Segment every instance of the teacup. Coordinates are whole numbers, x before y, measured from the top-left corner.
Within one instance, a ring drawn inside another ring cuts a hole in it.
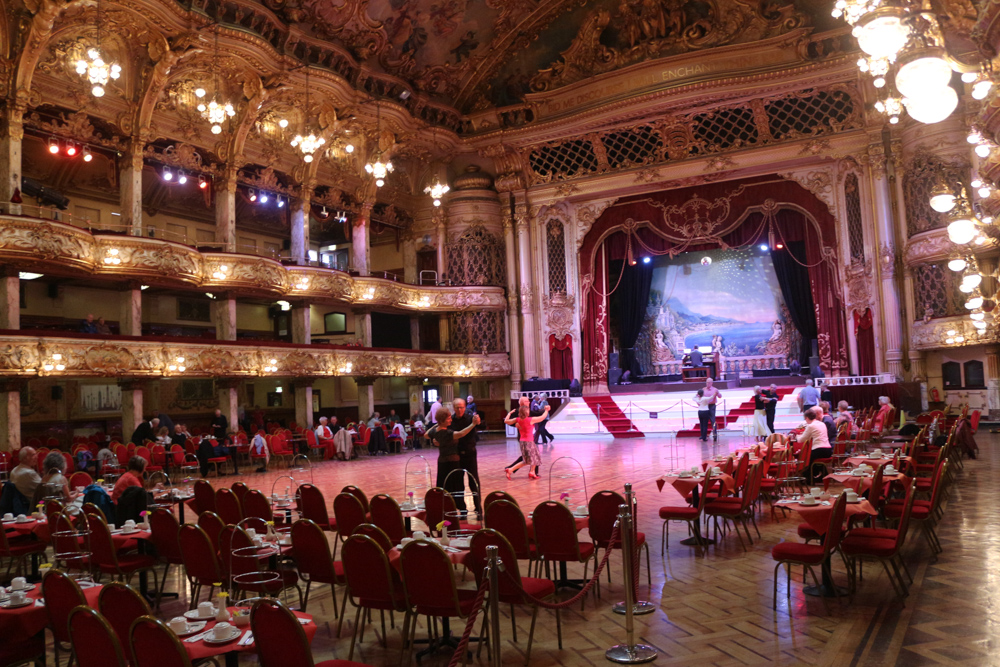
[[[581,505],[576,508],[576,513],[579,514],[586,514],[590,511],[589,510],[588,506],[582,505]]]
[[[686,470],[680,472],[679,475],[680,478],[687,478],[691,477],[691,472]]]
[[[27,583],[26,578],[22,577],[14,577],[11,582],[11,587],[12,591],[18,591],[23,590],[27,588]]]
[[[246,532],[247,536],[252,539],[256,537],[257,533],[255,529],[251,528],[247,528],[245,532]]]
[[[25,591],[21,590],[13,590],[10,595],[10,604],[15,605],[20,605],[25,603],[27,599],[27,595]]]
[[[250,624],[250,618],[249,614],[243,613],[234,613],[233,618],[233,624],[238,627],[244,627]]]
[[[16,521],[20,522],[24,522],[28,521],[27,515],[23,514],[18,514],[16,518]]]
[[[14,515],[11,513],[5,513],[2,520],[5,521],[11,521],[15,519]]]
[[[112,523],[108,523],[108,525],[109,531],[113,531],[112,532],[116,530],[116,524]]]
[[[811,496],[815,496],[817,497],[821,495],[823,490],[819,487],[810,487],[809,492]]]
[[[203,618],[214,616],[215,612],[215,608],[212,603],[206,601],[198,604],[198,617]]]
[[[818,502],[816,498],[811,496],[803,496],[800,501],[801,504],[806,505],[814,505]]]
[[[169,628],[176,633],[181,634],[186,633],[188,625],[187,620],[183,617],[176,617],[171,619],[168,623]]]
[[[418,540],[426,539],[426,534],[422,531],[415,531],[413,534],[413,539]]]
[[[713,467],[712,470],[712,474],[715,475],[721,475],[722,471],[721,467]]]
[[[213,628],[213,637],[216,639],[223,639],[228,637],[231,635],[233,626],[227,622],[223,621],[216,624]]]
[[[403,537],[401,541],[401,545],[406,545],[414,540],[414,538],[408,537]]]
[[[254,536],[252,541],[253,541],[254,546],[259,547],[263,547],[264,542],[263,537],[258,536]]]
[[[130,519],[125,521],[124,527],[125,529],[130,531],[135,529],[136,524],[137,523],[133,520]]]
[[[824,492],[819,495],[819,500],[822,501],[826,501],[830,500],[831,496],[828,492]]]
[[[858,501],[859,497],[856,491],[848,490],[846,493],[846,498],[847,502],[853,503]]]

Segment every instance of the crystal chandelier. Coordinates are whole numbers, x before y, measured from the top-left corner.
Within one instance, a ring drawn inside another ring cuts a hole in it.
[[[308,116],[310,112],[310,97],[309,70],[307,66],[306,71],[306,101],[303,125],[303,132],[295,136],[290,143],[292,147],[301,150],[304,162],[311,163],[314,159],[314,153],[322,147],[326,142],[325,138],[317,136],[311,132],[306,133],[305,127],[308,122]]]
[[[425,187],[424,192],[432,197],[434,207],[439,207],[441,204],[441,199],[446,193],[450,191],[450,187],[446,184],[443,184],[436,180],[434,184]]]
[[[96,10],[97,46],[86,49],[86,59],[79,59],[76,64],[76,70],[79,75],[85,76],[92,87],[91,93],[98,98],[105,96],[105,87],[110,79],[116,80],[120,78],[121,68],[117,63],[109,63],[104,60],[100,52],[101,32],[101,12],[100,1],[98,0]]]
[[[380,187],[384,186],[387,175],[395,169],[390,160],[382,161],[382,154],[380,148],[381,135],[380,126],[380,106],[377,104],[376,109],[377,114],[376,151],[373,162],[369,162],[365,164],[365,168],[366,172],[374,177],[376,186]]]
[[[211,101],[207,104],[199,102],[197,109],[205,120],[211,124],[211,133],[217,135],[222,132],[222,123],[235,115],[235,110],[232,104],[226,101],[219,102],[219,39],[218,26],[216,26],[215,35],[215,47],[213,68],[214,72],[214,92]],[[202,88],[197,88],[194,94],[199,98],[204,98],[206,91]]]

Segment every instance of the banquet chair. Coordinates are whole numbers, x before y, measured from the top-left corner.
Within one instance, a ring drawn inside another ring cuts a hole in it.
[[[335,532],[339,529],[336,520],[330,520],[322,491],[311,484],[301,484],[298,488],[297,492],[299,499],[301,516],[315,523],[325,531]]]
[[[417,513],[416,518],[425,523],[429,531],[435,532],[437,527],[449,514],[454,516],[457,511],[454,497],[444,489],[439,487],[432,487],[425,492],[424,503],[425,510]],[[479,526],[474,527],[463,521],[459,521],[459,526],[451,528],[454,530],[461,529],[474,530]]]
[[[71,577],[61,570],[50,569],[43,577],[41,584],[42,597],[45,601],[44,609],[48,620],[48,625],[53,635],[54,663],[56,667],[60,665],[60,650],[65,648],[64,645],[69,645],[69,656],[67,665],[72,665],[74,657],[74,652],[69,631],[68,621],[71,610],[79,606],[89,606],[79,585]]]
[[[30,664],[35,665],[46,665],[46,649],[44,632],[39,632],[32,636],[24,639],[12,638],[7,638],[4,642],[0,642],[0,665]]]
[[[583,580],[586,581],[590,560],[594,562],[595,572],[598,565],[597,552],[593,542],[579,542],[577,527],[571,511],[565,504],[549,500],[538,504],[533,513],[533,522],[536,545],[542,562],[546,564],[547,575],[550,563],[561,563],[576,562],[584,565]],[[595,602],[600,596],[600,584],[599,579],[593,589]],[[585,606],[586,596],[581,599],[581,609]]]
[[[163,469],[162,465],[158,465],[154,463],[152,454],[150,448],[144,445],[142,446],[136,446],[135,455],[145,460],[147,464],[145,469],[147,473],[157,472],[161,472]]]
[[[251,489],[244,497],[242,502],[244,518],[255,517],[267,522],[272,521],[276,524],[281,524],[284,520],[284,515],[282,514],[275,516],[268,500],[260,490],[256,489]]]
[[[358,526],[351,535],[364,535],[372,539],[387,553],[400,542],[393,543],[385,532],[376,525],[370,523],[366,523]]]
[[[131,667],[192,667],[191,661],[181,642],[174,633],[161,621],[151,616],[144,616],[134,620],[129,633],[129,643],[134,659]]]
[[[70,613],[68,620],[68,630],[79,667],[126,667],[127,663],[121,644],[115,632],[107,620],[97,611],[89,607],[82,606],[74,608]]]
[[[371,522],[385,532],[393,545],[400,544],[404,537],[412,537],[412,532],[407,532],[403,515],[396,501],[386,494],[378,494],[372,497],[370,505],[370,514]]]
[[[364,424],[360,424],[357,430],[358,432],[357,439],[353,444],[354,450],[363,450],[368,455],[370,455],[369,449],[369,445],[371,438],[371,429],[367,428]]]
[[[242,520],[243,514],[240,501],[233,489],[221,488],[216,491],[216,512],[225,524],[237,524]]]
[[[116,549],[107,523],[95,516],[87,516],[90,533],[90,544],[93,555],[93,563],[101,574],[108,574],[123,580],[128,583],[136,573],[145,572],[151,573],[154,579],[153,590],[157,591],[156,607],[159,607],[160,601],[159,593],[160,589],[158,576],[155,568],[158,562],[154,556],[142,553],[120,554]]]
[[[171,565],[183,566],[183,556],[180,549],[179,536],[180,524],[172,511],[164,508],[157,508],[148,516],[151,530],[151,541],[154,546],[156,554],[165,567],[161,576],[159,594],[161,596]]]
[[[364,492],[359,487],[351,485],[347,485],[341,489],[341,493],[348,493],[354,495],[360,502],[366,515],[370,510],[369,502]]]
[[[233,493],[241,505],[244,501],[246,494],[249,490],[249,488],[246,483],[239,481],[233,483],[230,488]]]
[[[511,500],[501,499],[485,505],[484,525],[489,528],[495,530],[508,540],[518,560],[528,560],[528,575],[531,576],[532,563],[540,567],[536,545],[531,541],[526,520],[519,506]]]
[[[93,484],[93,478],[86,472],[82,471],[78,471],[69,476],[69,485],[71,489],[75,489],[84,488],[92,484]]]
[[[341,543],[354,532],[357,527],[368,521],[364,508],[356,496],[350,493],[343,492],[334,497],[333,506],[335,520],[338,527],[337,541]]]
[[[185,449],[179,444],[175,443],[170,446],[167,458],[168,466],[171,469],[178,472],[184,464],[185,456]]]
[[[195,482],[194,487],[194,503],[196,511],[199,515],[204,512],[216,512],[215,490],[207,480],[201,479]]]
[[[341,554],[344,574],[347,586],[346,595],[357,609],[348,660],[353,659],[355,644],[363,638],[363,625],[370,615],[370,610],[378,610],[381,615],[383,646],[386,646],[385,611],[389,611],[393,627],[394,623],[392,611],[407,612],[406,602],[400,575],[390,564],[385,547],[374,535],[367,535],[356,532],[345,541]],[[403,625],[402,632],[404,643],[408,635],[408,626]],[[341,628],[338,623],[338,637]],[[341,615],[340,623],[344,622]]]
[[[421,615],[438,618],[467,618],[474,606],[478,591],[469,589],[457,589],[452,564],[447,553],[436,543],[423,540],[416,540],[406,544],[400,552],[400,567],[407,608],[404,628],[409,624],[409,653],[405,664],[410,664],[413,651],[417,617]]]
[[[943,548],[937,536],[935,529],[941,510],[941,502],[944,474],[949,462],[945,460],[935,474],[930,500],[914,499],[910,517],[910,521],[919,523],[932,553],[937,554],[942,552]],[[891,499],[885,504],[883,510],[886,519],[900,519],[906,503],[906,499]]]
[[[120,582],[112,582],[103,586],[98,597],[98,607],[100,612],[113,629],[122,648],[126,661],[130,664],[135,664],[129,641],[129,631],[133,622],[140,617],[152,614],[147,602],[137,590]]]
[[[914,499],[914,486],[912,482],[907,486],[905,502],[900,513],[897,528],[866,528],[850,530],[841,543],[841,550],[847,559],[852,588],[856,588],[863,575],[863,560],[874,560],[881,563],[895,591],[902,597],[908,596],[908,587],[899,569],[906,573],[908,578],[912,579],[900,554],[901,549],[906,537]]]
[[[748,522],[753,523],[760,539],[760,533],[756,526],[754,517],[755,507],[760,488],[760,481],[763,474],[763,468],[761,464],[757,463],[749,469],[746,483],[739,497],[730,497],[715,499],[708,499],[703,511],[707,515],[712,517],[716,536],[718,538],[719,528],[718,519],[722,517],[724,529],[728,521],[732,521],[734,525],[734,530],[744,551],[748,551],[739,531],[741,525],[747,536],[749,544],[753,545],[752,537],[749,531]]]
[[[534,630],[539,607],[531,598],[540,599],[555,597],[555,583],[546,578],[520,577],[516,556],[510,543],[497,531],[490,529],[481,529],[472,536],[467,564],[476,576],[477,587],[483,585],[483,579],[488,560],[487,546],[498,546],[498,557],[504,565],[498,575],[498,602],[510,604],[512,636],[513,641],[517,642],[517,632],[514,609],[515,605],[529,605],[533,608],[525,657],[525,665],[529,665]],[[561,622],[558,608],[555,608],[558,647],[562,650]],[[484,615],[484,629],[487,620]]]
[[[779,568],[784,564],[786,568],[786,596],[790,597],[791,589],[791,565],[800,565],[811,574],[816,586],[821,587],[813,567],[822,566],[823,562],[831,556],[832,552],[843,545],[842,537],[844,520],[846,512],[846,494],[840,494],[833,505],[827,529],[821,544],[807,544],[783,541],[772,547],[771,556],[776,561],[773,583],[773,601],[772,608],[776,610],[777,582]],[[825,609],[829,614],[829,608],[826,597],[820,596]],[[840,598],[839,588],[834,586],[835,595]],[[845,565],[850,578],[850,569],[845,558]],[[844,553],[841,548],[841,555],[844,559]]]
[[[23,573],[25,559],[33,555],[39,555],[44,559],[48,544],[44,541],[35,539],[33,535],[27,535],[14,537],[8,536],[5,530],[0,530],[0,558],[8,558],[8,566],[3,580],[9,580],[11,575]]]
[[[304,631],[296,616],[281,601],[270,599],[262,599],[254,603],[250,616],[250,622],[259,663],[263,667],[370,667],[364,664],[345,660],[330,660],[314,663],[311,649]]]
[[[346,584],[342,563],[334,560],[328,541],[322,529],[309,519],[301,519],[292,525],[291,532],[292,550],[298,569],[300,578],[307,581],[301,611],[306,612],[312,583],[329,584],[331,588],[334,614],[337,618],[337,603],[336,586]],[[342,617],[346,603],[346,595],[339,614]]]
[[[661,540],[661,555],[668,549],[669,527],[669,521],[684,521],[693,535],[699,535],[700,531],[698,526],[706,503],[706,493],[699,493],[697,506],[683,505],[674,505],[664,506],[659,509],[659,516],[663,521]],[[708,486],[711,480],[711,471],[706,469],[704,488]],[[708,542],[703,539],[699,542],[699,548],[707,546]]]
[[[220,548],[219,543],[220,535],[226,524],[216,512],[206,512],[200,514],[197,521],[197,525],[203,529],[208,537],[215,552],[218,552]]]
[[[622,549],[622,543],[620,537],[611,544],[611,539],[615,523],[618,517],[619,506],[627,503],[620,494],[610,490],[604,490],[596,493],[590,499],[588,504],[589,522],[588,520],[589,534],[597,549],[603,548],[606,552],[612,549]],[[645,533],[637,531],[637,517],[633,516],[634,547],[641,553],[645,549],[647,564],[647,582],[651,587],[651,573],[649,549]],[[607,566],[608,574],[608,583],[611,584],[610,561]]]
[[[207,587],[210,594],[214,586],[221,586],[224,582],[218,558],[218,553],[207,533],[199,525],[185,524],[179,530],[179,541],[186,574],[192,589],[189,608],[194,609],[197,604],[202,585]]]
[[[518,506],[517,500],[512,495],[500,490],[496,490],[488,493],[483,501],[483,506],[484,512],[493,501],[500,500],[506,500]]]

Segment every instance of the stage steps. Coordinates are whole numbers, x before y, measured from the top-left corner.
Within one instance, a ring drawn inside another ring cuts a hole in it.
[[[610,395],[584,397],[584,400],[610,434],[617,438],[633,438],[644,437],[644,434],[634,427],[632,421],[628,418]]]

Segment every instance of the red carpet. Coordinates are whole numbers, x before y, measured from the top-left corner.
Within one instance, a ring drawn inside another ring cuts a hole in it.
[[[631,421],[618,406],[610,396],[585,396],[584,400],[607,430],[616,438],[633,438],[644,437],[643,433],[637,430]]]

